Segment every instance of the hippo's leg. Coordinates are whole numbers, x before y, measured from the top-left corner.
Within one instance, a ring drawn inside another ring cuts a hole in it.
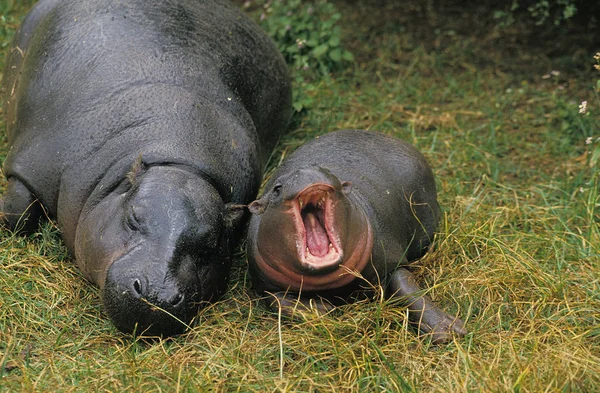
[[[468,333],[462,320],[447,313],[432,302],[427,296],[418,294],[422,291],[415,280],[413,274],[404,268],[399,268],[393,274],[389,286],[389,290],[393,297],[400,298],[405,303],[409,310],[409,318],[413,324],[417,325],[421,332],[431,335],[433,344],[445,343],[452,340],[453,335],[463,336]]]
[[[40,219],[44,212],[43,208],[37,199],[21,181],[14,177],[10,177],[7,188],[2,198],[0,198],[0,226],[5,226],[10,230],[28,233],[33,232],[37,227]]]
[[[294,293],[278,292],[273,293],[267,293],[268,297],[267,300],[269,308],[274,312],[279,312],[280,309],[283,316],[291,318],[299,314],[314,313],[318,315],[322,315],[332,311],[335,307],[325,299],[320,297],[302,297]]]

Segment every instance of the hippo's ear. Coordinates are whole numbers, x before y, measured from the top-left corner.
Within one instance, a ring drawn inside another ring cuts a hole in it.
[[[243,217],[246,210],[246,205],[230,203],[226,203],[223,215],[223,222],[225,227],[229,229],[236,227],[240,222]]]
[[[352,183],[347,181],[343,181],[345,182],[342,182],[342,192],[345,194],[351,191],[352,187]]]
[[[260,199],[259,199],[252,202],[248,205],[248,208],[251,213],[255,215],[260,215],[265,212],[266,207],[264,202]]]

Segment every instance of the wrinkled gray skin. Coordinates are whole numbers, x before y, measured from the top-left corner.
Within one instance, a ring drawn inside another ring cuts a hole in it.
[[[440,214],[433,174],[424,157],[408,143],[379,133],[359,130],[343,130],[321,136],[303,145],[287,158],[266,184],[264,196],[248,205],[252,215],[248,232],[247,251],[255,289],[273,294],[271,306],[282,307],[282,312],[289,315],[296,309],[315,308],[319,311],[328,311],[335,305],[351,300],[374,284],[383,284],[390,296],[399,298],[409,309],[410,320],[423,332],[430,334],[434,343],[448,342],[454,336],[467,334],[461,320],[444,312],[422,293],[411,272],[402,266],[424,255],[432,242]],[[358,272],[363,279],[357,278],[350,271]]]
[[[291,96],[286,65],[272,42],[255,24],[226,1],[164,0],[41,0],[27,16],[14,40],[8,57],[2,86],[8,138],[11,148],[3,167],[9,184],[0,202],[0,221],[11,230],[34,231],[43,212],[57,220],[64,241],[85,276],[101,287],[106,311],[120,331],[169,335],[181,332],[203,304],[218,297],[226,285],[232,250],[239,242],[246,215],[241,205],[253,199],[258,191],[263,163],[291,116]]]

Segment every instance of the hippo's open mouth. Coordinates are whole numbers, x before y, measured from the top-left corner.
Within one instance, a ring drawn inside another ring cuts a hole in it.
[[[334,201],[332,196],[336,192],[331,186],[323,184],[316,184],[305,188],[296,198],[293,207],[293,211],[296,228],[298,253],[301,264],[309,270],[315,273],[326,273],[338,267],[344,257],[339,237],[334,227]]]

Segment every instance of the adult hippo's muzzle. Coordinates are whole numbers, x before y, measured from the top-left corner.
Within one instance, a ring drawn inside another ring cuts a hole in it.
[[[209,182],[185,168],[169,165],[144,167],[128,178],[89,212],[80,223],[76,244],[77,261],[88,278],[100,286],[107,314],[121,331],[147,335],[173,335],[185,331],[191,320],[205,303],[218,297],[225,288],[230,258],[226,242],[230,237],[231,225],[243,211],[242,206],[223,204],[217,191]]]
[[[148,249],[140,245],[114,262],[108,269],[103,290],[103,299],[106,311],[117,327],[123,331],[133,331],[138,334],[153,335],[161,334],[172,335],[183,332],[204,302],[210,300],[210,295],[217,291],[206,287],[211,283],[224,282],[216,277],[217,269],[210,267],[197,256],[186,254],[176,249],[169,255],[163,255],[157,250]],[[213,276],[213,280],[208,279],[207,275]]]

